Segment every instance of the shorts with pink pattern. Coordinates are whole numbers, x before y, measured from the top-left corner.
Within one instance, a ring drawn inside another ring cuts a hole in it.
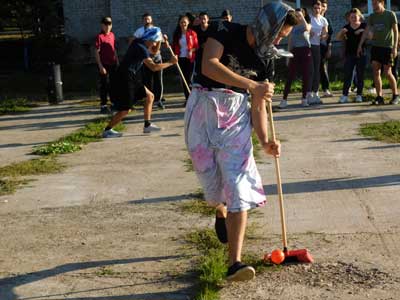
[[[251,123],[251,114],[247,95],[224,89],[206,90],[202,88],[193,88],[187,103],[185,115],[185,140],[196,173],[204,190],[205,198],[210,205],[216,205],[222,203],[226,204],[228,212],[240,212],[264,205],[266,200],[261,178],[257,170],[253,154],[253,147],[251,139],[252,128]]]

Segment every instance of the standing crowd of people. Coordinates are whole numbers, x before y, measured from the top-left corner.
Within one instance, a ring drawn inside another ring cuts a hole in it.
[[[345,14],[346,23],[336,35],[336,40],[341,41],[344,49],[343,90],[339,102],[346,104],[349,100],[349,93],[354,82],[356,89],[355,102],[363,102],[363,95],[365,72],[367,61],[367,41],[371,44],[370,54],[373,76],[373,85],[376,96],[372,104],[385,104],[382,92],[382,73],[387,77],[392,91],[392,99],[390,103],[394,105],[400,103],[397,88],[397,50],[399,46],[397,17],[395,13],[384,8],[384,0],[372,0],[373,12],[366,23],[363,15],[358,8],[353,8]],[[282,99],[279,105],[282,109],[288,106],[288,97],[292,83],[298,73],[301,73],[302,89],[301,105],[305,107],[315,104],[322,104],[321,96],[331,97],[328,69],[328,61],[332,53],[332,42],[333,32],[330,20],[326,16],[328,5],[328,0],[317,0],[312,2],[312,11],[309,15],[306,8],[297,9],[299,22],[294,28],[288,39],[288,46],[294,57],[289,60],[288,66],[289,70]],[[322,95],[318,94],[321,88]]]
[[[224,10],[219,21],[210,23],[206,12],[200,13],[198,17],[188,14],[179,17],[170,47],[167,37],[155,26],[150,14],[143,15],[143,26],[135,31],[123,59],[119,63],[115,49],[115,38],[111,31],[111,17],[102,18],[102,31],[96,39],[96,55],[102,86],[107,84],[106,74],[110,77],[111,92],[110,96],[115,112],[103,133],[104,138],[120,137],[121,133],[113,129],[129,112],[138,100],[145,98],[143,133],[162,130],[150,120],[154,101],[162,108],[162,70],[179,63],[182,73],[182,83],[189,82],[190,92],[183,83],[185,95],[185,142],[195,170],[204,192],[205,200],[216,209],[215,220],[215,230],[220,243],[228,243],[228,256],[229,266],[226,279],[236,281],[249,280],[255,277],[255,268],[242,262],[242,250],[247,222],[248,210],[265,205],[266,197],[254,158],[251,135],[253,128],[265,153],[276,157],[280,156],[280,143],[268,137],[266,104],[271,102],[275,86],[273,82],[274,60],[279,51],[275,48],[283,38],[289,36],[289,49],[295,56],[289,60],[289,74],[280,108],[286,107],[291,84],[297,71],[301,71],[303,86],[301,104],[305,106],[322,103],[319,92],[321,84],[323,96],[330,96],[327,62],[331,54],[333,32],[329,20],[324,17],[328,6],[327,0],[315,0],[311,15],[304,9],[294,9],[280,1],[271,2],[262,7],[252,23],[244,25],[232,22],[232,16],[229,10]],[[370,38],[372,45],[371,56],[375,87],[377,92],[376,103],[380,105],[383,101],[381,75],[382,70],[388,76],[393,92],[392,104],[398,104],[397,86],[392,71],[393,61],[397,55],[398,33],[396,16],[393,12],[384,10],[384,0],[373,0],[374,13],[369,17],[367,24],[363,23],[362,16],[356,8],[347,13],[348,22],[336,36],[345,43],[345,81],[340,102],[347,102],[347,95],[355,74],[358,96],[362,97],[365,62],[365,41]],[[162,43],[171,51],[171,59],[165,63],[159,55]],[[106,110],[106,89],[101,88],[101,111]]]

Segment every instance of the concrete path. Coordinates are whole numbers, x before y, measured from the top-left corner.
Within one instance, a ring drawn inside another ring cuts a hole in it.
[[[0,299],[84,299],[88,300],[173,299],[189,299],[193,294],[195,280],[191,271],[191,252],[182,241],[185,234],[195,228],[212,225],[211,219],[184,214],[179,207],[199,186],[194,173],[185,171],[184,161],[187,157],[184,144],[182,99],[169,99],[170,106],[167,110],[154,113],[154,121],[165,129],[159,134],[148,136],[142,134],[142,113],[131,115],[126,121],[127,129],[124,137],[89,144],[80,152],[59,157],[68,167],[62,174],[40,176],[28,187],[17,191],[14,195],[0,197]],[[337,98],[331,98],[323,106],[303,108],[294,100],[289,101],[289,108],[275,114],[276,129],[283,146],[281,162],[289,235],[291,247],[308,247],[318,262],[357,262],[361,267],[372,266],[399,277],[399,266],[400,160],[400,145],[377,142],[360,136],[357,131],[361,123],[400,119],[400,106],[375,107],[364,103],[336,104]],[[0,117],[1,142],[0,149],[0,166],[16,161],[27,159],[32,146],[53,140],[83,125],[87,120],[98,116],[96,109],[75,104],[66,104],[61,106],[41,107],[28,114]],[[275,185],[275,173],[272,159],[264,156],[259,166],[269,198],[269,204],[253,217],[262,239],[245,249],[261,253],[279,247],[280,226]],[[306,292],[297,285],[286,289],[290,299],[354,299],[340,296],[335,298],[333,292]],[[268,278],[261,276],[252,283],[258,290],[253,299],[271,299],[264,296],[271,293],[271,285],[264,285]],[[246,285],[233,285],[222,290],[223,299],[237,299],[239,295],[246,295]]]

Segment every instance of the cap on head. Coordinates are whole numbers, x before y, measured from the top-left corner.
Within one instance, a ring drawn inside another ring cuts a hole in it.
[[[101,23],[104,24],[112,24],[112,20],[111,17],[104,17],[101,19]]]
[[[265,59],[271,57],[271,49],[273,45],[272,43],[278,35],[282,28],[285,22],[286,17],[289,11],[293,11],[293,8],[281,2],[276,2],[267,3],[264,7],[263,6],[260,10],[254,21],[251,25],[251,29],[254,36],[256,45],[255,48],[256,54],[261,58]]]
[[[226,9],[222,11],[221,16],[221,17],[225,17],[232,16],[231,11],[228,9]]]
[[[147,41],[149,41],[158,42],[163,40],[162,33],[159,27],[152,27],[146,30],[145,31],[142,37],[142,40]]]

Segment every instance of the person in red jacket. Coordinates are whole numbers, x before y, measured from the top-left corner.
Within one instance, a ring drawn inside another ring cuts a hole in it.
[[[197,36],[196,32],[189,28],[189,20],[187,16],[180,16],[178,23],[173,36],[173,49],[175,53],[178,57],[178,62],[181,68],[186,81],[190,85],[193,72],[196,53],[197,49],[199,48]],[[189,96],[189,92],[185,87],[182,81],[183,90],[184,88],[185,99],[187,100]]]

